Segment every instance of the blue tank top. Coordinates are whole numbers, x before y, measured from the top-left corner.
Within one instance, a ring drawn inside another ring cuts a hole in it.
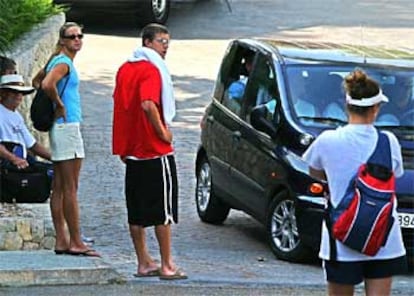
[[[66,122],[69,123],[82,122],[82,114],[80,98],[79,87],[79,78],[76,70],[71,59],[67,56],[63,54],[60,54],[54,57],[53,57],[46,70],[47,73],[52,69],[59,64],[63,63],[68,65],[69,69],[69,74],[62,78],[57,84],[58,92],[65,107],[66,111]],[[64,123],[63,118],[59,118],[55,121],[58,123]],[[62,91],[65,86],[65,88],[62,95]]]

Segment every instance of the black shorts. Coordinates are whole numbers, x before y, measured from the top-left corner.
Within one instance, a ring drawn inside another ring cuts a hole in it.
[[[164,225],[178,222],[178,205],[177,201],[178,189],[177,177],[175,160],[173,154],[159,158],[147,160],[132,160],[128,159],[126,163],[125,192],[128,217],[128,223],[132,225],[139,225],[144,227],[158,225]]]
[[[328,282],[347,285],[356,285],[364,281],[364,279],[377,279],[391,277],[398,274],[403,274],[407,272],[407,260],[406,256],[384,260],[378,260],[358,261],[348,262],[326,261],[323,262],[324,265],[325,275]]]

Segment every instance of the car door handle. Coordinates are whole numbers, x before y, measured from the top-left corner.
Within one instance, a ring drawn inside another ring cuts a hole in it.
[[[208,121],[206,122],[213,123],[214,121],[214,116],[213,115],[209,115],[210,116],[207,116],[206,120]]]

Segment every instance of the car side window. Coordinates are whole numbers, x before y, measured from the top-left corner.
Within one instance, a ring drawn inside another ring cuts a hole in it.
[[[236,114],[240,116],[242,109],[241,109],[243,102],[245,99],[245,89],[248,82],[250,73],[253,66],[254,58],[256,53],[246,48],[240,47],[235,51],[237,51],[235,54],[229,70],[229,74],[227,78],[225,89],[223,96],[222,104]]]
[[[273,120],[273,116],[275,112],[277,103],[279,96],[277,85],[275,72],[272,65],[271,61],[264,56],[260,55],[257,59],[254,70],[252,72],[246,91],[246,117],[249,122],[249,115],[252,109],[258,106],[265,106],[267,111],[267,119],[271,121]]]

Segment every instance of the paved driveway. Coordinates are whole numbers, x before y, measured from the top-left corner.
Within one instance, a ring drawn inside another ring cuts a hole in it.
[[[299,284],[324,286],[322,270],[318,265],[298,265],[276,260],[266,244],[264,230],[257,222],[242,213],[233,210],[223,226],[213,226],[201,223],[197,217],[194,201],[194,191],[195,181],[193,167],[199,136],[199,121],[209,98],[220,61],[229,40],[238,37],[272,37],[327,40],[354,43],[393,45],[406,48],[413,48],[414,2],[410,0],[391,1],[303,0],[290,1],[278,0],[230,0],[232,10],[231,14],[223,0],[206,0],[191,4],[174,4],[169,23],[173,39],[167,59],[174,80],[178,111],[173,127],[180,184],[180,223],[173,227],[173,251],[177,261],[188,273],[191,281],[223,283],[277,285],[289,286]],[[82,223],[85,233],[96,238],[96,248],[104,255],[104,259],[112,264],[132,282],[136,266],[134,254],[127,227],[123,189],[124,166],[117,158],[111,155],[112,92],[116,70],[140,42],[137,29],[116,26],[116,21],[106,20],[98,25],[86,25],[84,48],[75,60],[82,80],[81,90],[85,118],[83,128],[86,147],[86,157],[81,174],[80,195]],[[397,287],[414,290],[411,277],[399,277],[396,282]],[[155,237],[149,232],[149,247],[154,250],[153,255],[158,258]]]

